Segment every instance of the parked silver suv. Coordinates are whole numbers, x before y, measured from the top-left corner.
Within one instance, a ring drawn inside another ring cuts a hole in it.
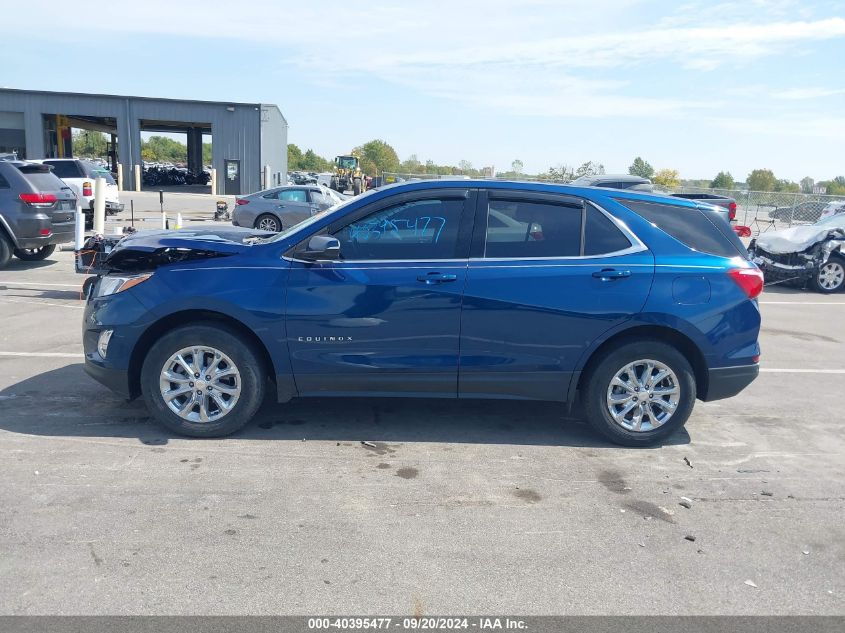
[[[0,160],[0,269],[7,265],[13,254],[23,260],[32,261],[45,259],[55,251],[56,245],[74,239],[76,197],[70,187],[52,173],[52,169],[46,165],[14,160]]]

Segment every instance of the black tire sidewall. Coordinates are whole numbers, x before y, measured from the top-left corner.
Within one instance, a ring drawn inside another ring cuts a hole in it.
[[[8,264],[12,257],[13,253],[13,248],[4,234],[0,230],[0,269],[4,268]]]
[[[583,405],[589,423],[597,431],[615,443],[627,446],[649,446],[669,436],[685,424],[691,413],[696,399],[696,386],[695,375],[689,362],[676,348],[656,340],[646,340],[623,344],[614,350],[609,352],[594,365],[586,378],[586,387],[583,393]],[[607,409],[606,400],[607,390],[611,380],[618,370],[628,363],[648,358],[662,362],[673,370],[680,384],[681,396],[678,407],[670,420],[662,426],[652,431],[644,432],[633,432],[620,427],[613,419]]]
[[[47,245],[37,249],[34,254],[27,253],[24,249],[15,249],[14,255],[23,261],[41,261],[52,255],[56,249],[56,245]]]
[[[152,345],[143,363],[141,374],[141,389],[148,408],[154,417],[167,428],[176,433],[193,437],[217,437],[231,434],[249,423],[262,403],[265,392],[266,375],[258,354],[250,342],[233,330],[217,324],[199,324],[181,327],[167,333]],[[168,358],[179,350],[193,345],[214,347],[230,357],[240,371],[241,394],[233,410],[216,423],[193,423],[183,419],[169,409],[161,397],[159,386],[160,372]]]

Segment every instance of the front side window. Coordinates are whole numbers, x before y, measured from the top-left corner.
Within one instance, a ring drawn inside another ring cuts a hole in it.
[[[580,255],[582,210],[580,206],[568,206],[538,202],[491,200],[488,207],[488,215],[485,256],[493,258],[567,257]]]
[[[427,199],[413,201],[393,206],[364,217],[344,227],[332,235],[340,241],[342,260],[426,260],[451,259],[456,257],[460,221],[465,201],[454,199]]]
[[[311,190],[310,192],[311,202],[315,204],[324,205],[331,205],[335,203],[331,200],[321,192],[317,190]]]

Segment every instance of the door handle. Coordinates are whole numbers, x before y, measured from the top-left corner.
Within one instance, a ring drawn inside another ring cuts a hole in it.
[[[449,282],[453,282],[457,280],[457,275],[453,274],[447,274],[436,272],[431,272],[425,275],[421,275],[417,277],[417,281],[429,284],[436,284]]]
[[[617,279],[630,277],[632,273],[628,270],[602,269],[604,270],[592,272],[592,277],[600,279],[603,281],[612,281]]]

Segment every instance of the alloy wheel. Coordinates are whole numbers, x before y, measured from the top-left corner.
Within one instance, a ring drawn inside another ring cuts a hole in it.
[[[279,232],[279,225],[278,221],[274,218],[270,217],[264,217],[259,220],[257,228],[261,230],[273,232]]]
[[[629,431],[636,432],[647,432],[658,428],[667,423],[674,413],[680,401],[680,387],[678,378],[672,369],[659,361],[647,359],[632,362],[619,369],[613,377],[607,390],[606,405],[611,417],[616,424]]]
[[[168,408],[186,421],[202,423],[214,422],[226,416],[235,406],[241,394],[241,376],[238,368],[228,356],[215,348],[204,346],[194,346],[181,349],[170,357],[165,363],[160,374],[160,393]]]
[[[845,266],[841,263],[837,261],[829,261],[821,266],[818,273],[818,283],[820,287],[826,290],[834,290],[842,286],[845,281]]]

